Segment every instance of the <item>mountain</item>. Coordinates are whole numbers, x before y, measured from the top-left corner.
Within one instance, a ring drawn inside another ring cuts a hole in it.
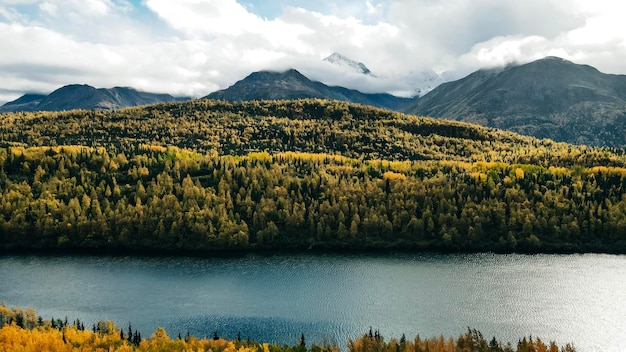
[[[443,76],[430,69],[426,69],[404,72],[372,72],[364,63],[353,60],[339,53],[336,52],[322,60],[326,62],[340,68],[343,72],[348,74],[352,73],[367,76],[368,80],[366,81],[375,86],[395,87],[395,91],[397,95],[414,97],[424,95],[446,80]]]
[[[371,71],[361,62],[357,62],[336,52],[323,59],[324,60],[337,66],[350,69],[362,74],[369,75],[373,75]]]
[[[214,92],[204,98],[209,99],[235,101],[264,100],[275,100],[309,98],[315,98],[344,101],[394,110],[401,110],[407,107],[414,99],[397,97],[386,93],[368,94],[342,87],[328,86],[320,82],[312,81],[293,68],[283,72],[262,71],[253,73],[226,89]]]
[[[504,129],[539,138],[546,138],[576,144],[586,144],[600,146],[626,146],[626,76],[622,75],[605,74],[588,65],[581,65],[556,57],[548,57],[523,65],[516,65],[495,69],[479,70],[462,79],[442,84],[412,104],[405,112],[413,114],[445,118],[474,123],[497,128]]]
[[[73,84],[62,87],[47,95],[27,94],[14,101],[5,104],[0,108],[0,112],[23,111],[56,111],[77,109],[96,110],[107,110],[118,109],[131,106],[154,104],[161,102],[171,102],[181,100],[186,100],[186,98],[176,98],[168,94],[159,94],[143,92],[138,91],[132,88],[124,87],[116,87],[107,89],[103,88],[97,89],[88,85]]]
[[[13,101],[8,102],[0,107],[0,113],[4,112],[19,111],[34,111],[36,107],[46,96],[41,94],[26,94]]]
[[[438,86],[446,81],[445,77],[437,73],[430,69],[427,69],[419,71],[412,71],[407,74],[402,76],[398,76],[397,79],[405,83],[409,87],[412,92],[413,96],[423,96]]]

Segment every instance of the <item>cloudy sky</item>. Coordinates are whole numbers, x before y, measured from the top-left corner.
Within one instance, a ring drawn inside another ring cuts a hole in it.
[[[340,84],[366,91],[382,90],[396,92],[405,92],[411,83],[397,77],[430,69],[451,78],[458,78],[479,68],[500,65],[515,61],[521,63],[551,55],[594,66],[606,73],[626,74],[626,28],[623,16],[626,12],[626,2],[611,0],[350,0],[342,1],[316,0],[0,0],[0,102],[14,99],[26,92],[48,93],[64,84],[83,83],[99,87],[130,86],[141,90],[199,97],[231,85],[251,72],[266,69],[280,70],[293,67],[310,77],[328,84]],[[376,79],[343,72],[321,59],[336,51],[363,63],[380,76]]]

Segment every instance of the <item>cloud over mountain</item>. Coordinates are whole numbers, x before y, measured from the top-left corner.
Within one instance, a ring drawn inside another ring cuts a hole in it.
[[[181,0],[176,2],[163,0],[5,0],[0,3],[0,40],[4,46],[0,58],[1,102],[14,99],[26,92],[48,92],[56,87],[73,82],[83,82],[96,86],[126,85],[143,90],[198,97],[229,86],[248,73],[265,69],[279,70],[294,67],[313,79],[364,91],[407,91],[411,87],[403,80],[386,83],[349,76],[339,77],[320,60],[334,52],[338,52],[356,61],[365,63],[373,72],[393,75],[430,70],[457,78],[482,67],[495,66],[514,61],[524,63],[549,55],[555,55],[578,62],[590,64],[607,73],[626,73],[626,26],[620,17],[626,10],[626,5],[612,0],[551,0],[505,1],[423,0],[409,1],[379,0],[338,2],[327,0],[306,3],[294,0],[280,0],[269,2],[250,0]]]

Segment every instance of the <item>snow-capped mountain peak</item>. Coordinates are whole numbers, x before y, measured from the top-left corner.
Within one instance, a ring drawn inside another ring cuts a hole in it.
[[[442,76],[433,71],[434,70],[426,69],[416,72],[412,71],[407,74],[402,78],[412,90],[416,95],[420,96],[424,95],[432,90],[445,81]]]
[[[367,75],[373,75],[371,71],[361,62],[358,62],[351,59],[336,52],[323,59],[326,61],[338,66],[346,68],[354,69],[356,72]]]
[[[404,97],[409,97],[422,96],[429,92],[442,83],[446,82],[446,78],[430,69],[422,68],[405,72],[373,72],[362,63],[351,59],[339,53],[336,52],[322,60],[341,70],[349,76],[352,81],[351,83],[358,82],[358,85],[346,85],[347,87],[369,92],[378,91],[384,91],[391,94]],[[338,86],[346,83],[336,82]]]

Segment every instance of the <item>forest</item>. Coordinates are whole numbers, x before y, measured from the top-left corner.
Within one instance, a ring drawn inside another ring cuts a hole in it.
[[[0,351],[112,351],[121,352],[144,351],[201,351],[224,352],[337,352],[341,351],[340,347],[330,344],[307,343],[304,332],[294,345],[262,343],[248,340],[242,340],[240,335],[232,341],[220,337],[216,331],[211,338],[204,337],[200,338],[189,335],[170,337],[164,329],[159,327],[149,338],[142,338],[140,333],[133,330],[130,324],[127,329],[120,328],[111,321],[99,321],[86,329],[83,323],[77,320],[70,322],[58,319],[45,320],[32,309],[8,308],[3,302],[0,306]],[[412,340],[405,337],[393,338],[388,341],[377,331],[373,332],[371,328],[369,332],[347,342],[347,352],[519,352],[576,352],[575,346],[568,344],[560,347],[554,342],[547,343],[536,337],[522,338],[514,345],[509,342],[503,343],[494,337],[488,341],[478,330],[468,328],[468,331],[457,338],[423,338],[418,335]]]
[[[463,123],[416,117],[359,105],[319,100],[228,102],[201,100],[108,111],[81,111],[0,114],[0,248],[5,249],[82,249],[191,251],[281,249],[395,249],[457,251],[539,252],[576,252],[589,251],[626,253],[626,150],[616,148],[602,149],[537,139]]]

